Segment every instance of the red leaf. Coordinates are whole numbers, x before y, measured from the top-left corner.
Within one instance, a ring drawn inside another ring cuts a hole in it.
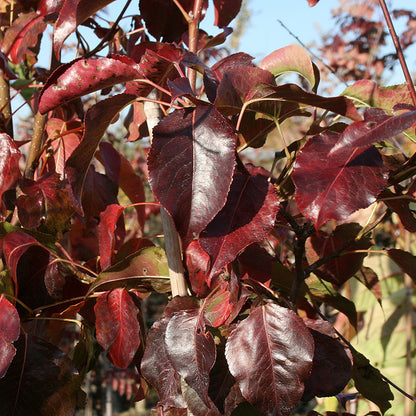
[[[215,16],[215,20],[214,25],[215,25],[221,28],[229,25],[230,22],[236,17],[240,10],[241,6],[242,0],[214,0]]]
[[[336,332],[331,324],[323,320],[314,320],[305,318],[304,321],[314,339],[314,343],[315,347],[311,375],[305,383],[305,387],[304,400],[311,400],[314,396],[321,397],[327,397],[334,396],[342,391],[351,378],[352,358],[349,352],[337,338]]]
[[[20,320],[16,308],[2,295],[0,295],[0,379],[5,375],[16,353],[16,349],[10,344],[18,339],[20,331]]]
[[[231,294],[227,284],[223,284],[209,295],[204,301],[203,307],[205,319],[209,322],[210,326],[216,328],[222,325],[227,320],[231,313],[233,309],[233,304],[230,302]]]
[[[100,254],[100,264],[102,269],[105,269],[110,266],[114,257],[115,237],[116,237],[115,232],[118,221],[120,217],[124,210],[124,207],[120,206],[117,204],[113,204],[108,206],[100,215],[100,221],[98,227],[99,246]]]
[[[247,66],[237,66],[239,67],[230,68],[224,73],[217,90],[217,94],[214,105],[227,115],[232,115],[240,112],[242,106],[247,94],[257,83],[274,84],[274,77],[270,72],[257,67]]]
[[[416,281],[416,257],[410,253],[400,249],[390,249],[386,251],[393,261],[399,266],[402,271],[410,276],[415,283]]]
[[[204,321],[200,310],[184,311],[173,314],[166,328],[166,336],[165,340],[167,353],[175,369],[184,379],[191,388],[195,390],[206,406],[210,407],[210,403],[208,395],[209,379],[209,373],[215,363],[216,355],[216,349],[214,340],[210,332],[206,330]]]
[[[113,364],[122,368],[127,368],[132,361],[140,344],[140,327],[137,316],[140,311],[135,304],[130,294],[125,289],[119,288],[104,293],[97,298],[97,302],[94,308],[96,316],[96,322],[97,340],[104,349],[109,351],[109,356]]]
[[[81,127],[81,120],[74,120],[66,121],[56,118],[52,118],[48,120],[45,128],[49,139],[53,139],[51,145],[54,151],[55,171],[63,178],[64,169],[66,162],[72,153],[79,144],[81,139],[81,132],[77,132],[66,134],[59,138],[55,139],[56,136],[71,130]]]
[[[38,42],[38,36],[44,32],[46,28],[46,23],[43,16],[35,12],[31,12],[27,13],[21,13],[17,19],[13,23],[11,27],[7,29],[1,47],[1,51],[15,64],[19,64],[25,59],[25,55],[27,54],[29,49],[35,47]]]
[[[198,106],[192,110],[177,110],[165,118],[155,127],[153,132],[154,136],[148,159],[151,188],[160,202],[164,206],[174,219],[177,229],[184,241],[184,247],[201,232],[225,204],[234,169],[235,151],[235,134],[225,118],[213,106]]]
[[[69,101],[83,96],[92,92],[137,78],[141,78],[142,75],[138,66],[132,59],[125,56],[112,55],[108,58],[90,59],[80,58],[76,60],[58,67],[47,80],[41,92],[39,99],[39,112],[45,113]]]
[[[340,256],[329,261],[314,271],[317,276],[325,280],[340,286],[358,272],[362,265],[363,261],[367,254],[363,253],[350,254],[342,255],[344,251],[367,250],[372,244],[370,238],[363,238],[357,241],[353,241],[362,228],[359,224],[353,223],[347,223],[336,227],[336,228],[330,235],[322,232],[309,238],[306,243],[306,253],[308,261],[311,263],[330,254],[331,253],[342,248]],[[345,246],[349,241],[349,245]]]
[[[171,317],[164,317],[155,322],[148,332],[146,347],[141,364],[141,372],[143,376],[157,391],[160,399],[159,406],[166,410],[170,408],[187,408],[181,393],[181,377],[174,367],[167,353],[165,338],[166,328]]]
[[[316,5],[319,1],[320,0],[308,0],[308,3],[310,7],[312,7]]]
[[[78,204],[77,210],[82,212],[80,201],[85,179],[91,162],[102,137],[115,116],[126,106],[136,99],[133,95],[120,94],[99,102],[90,108],[85,115],[85,128],[83,138],[79,145],[71,155],[67,162],[65,169],[68,179],[71,185],[73,194]]]
[[[87,0],[66,0],[60,9],[59,15],[55,25],[53,44],[55,56],[59,58],[62,45],[67,37],[76,30],[77,26],[84,22],[88,17],[115,0],[97,0],[93,1]]]
[[[263,175],[251,176],[235,173],[226,204],[201,234],[200,241],[201,247],[210,255],[211,261],[209,280],[220,270],[235,259],[242,250],[249,245],[263,240],[273,227],[280,204],[274,188]]]
[[[0,136],[0,221],[4,221],[6,217],[6,208],[2,200],[3,193],[15,186],[20,176],[19,161],[21,153],[11,138],[6,133],[1,133]]]
[[[264,414],[288,416],[302,396],[304,389],[304,383],[311,371],[314,348],[313,338],[300,317],[290,310],[271,303],[252,309],[249,317],[239,323],[228,338],[226,348],[226,356],[230,371],[237,381],[242,394],[247,401]]]
[[[334,155],[329,155],[331,150],[339,138],[338,134],[327,131],[310,139],[301,151],[295,163],[294,170],[292,177],[296,187],[295,197],[300,211],[314,222],[317,230],[330,219],[344,220],[360,208],[365,208],[372,204],[385,186],[388,178],[387,169],[383,166],[381,156],[375,148],[370,148],[361,153],[352,149],[347,149],[343,152],[338,152]]]
[[[416,121],[416,111],[408,111],[396,116],[388,116],[383,110],[376,108],[371,108],[365,112],[363,121],[353,123],[341,134],[337,142],[330,152],[330,156],[343,152],[347,149],[367,148],[374,143],[382,141],[391,138],[412,126]]]
[[[203,250],[200,244],[199,240],[195,240],[190,243],[186,249],[186,263],[189,276],[189,280],[191,284],[192,291],[196,294],[201,298],[205,298],[209,294],[209,289],[207,283],[208,272],[210,259],[208,254]]]
[[[128,159],[121,155],[109,142],[100,142],[100,154],[103,160],[107,175],[115,182],[119,184],[121,188],[133,204],[137,203],[141,203],[145,201],[145,192],[142,179],[136,174]],[[145,219],[145,205],[139,205],[135,207],[137,218],[142,230],[143,230]]]

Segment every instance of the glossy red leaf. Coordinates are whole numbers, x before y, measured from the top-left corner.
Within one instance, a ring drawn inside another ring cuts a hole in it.
[[[235,173],[225,206],[211,222],[201,234],[200,239],[201,247],[210,255],[211,261],[209,280],[225,266],[234,260],[239,253],[250,244],[261,241],[266,237],[273,227],[280,204],[274,187],[261,175],[251,176]]]
[[[77,404],[85,400],[85,395],[80,388],[81,381],[71,361],[61,350],[41,339],[23,333],[15,344],[16,350],[16,355],[11,364],[5,377],[0,380],[0,414],[18,416],[70,416],[74,414]]]
[[[25,195],[20,195],[17,200],[16,203],[19,219],[23,227],[30,229],[35,229],[40,225],[45,213],[45,204],[44,197],[39,186],[37,185],[35,181],[31,181],[25,178],[20,185]]]
[[[0,136],[0,221],[4,221],[6,217],[6,208],[2,200],[3,194],[8,190],[15,186],[20,176],[19,163],[21,153],[11,138],[6,133],[1,133]]]
[[[141,364],[141,372],[143,376],[157,391],[160,399],[159,406],[165,410],[172,408],[180,408],[184,409],[187,407],[181,393],[181,377],[174,367],[167,353],[165,338],[166,328],[171,317],[163,317],[154,323],[148,333],[146,347]]]
[[[304,389],[304,383],[307,379],[311,371],[314,348],[313,338],[300,317],[290,310],[274,304],[271,303],[254,308],[245,320],[241,321],[233,331],[227,341],[226,350],[226,356],[230,371],[236,380],[245,399],[258,410],[264,414],[284,416],[288,416],[302,396]]]
[[[19,338],[20,328],[20,319],[17,311],[13,305],[2,295],[0,295],[0,379],[4,377],[17,351],[11,343]]]
[[[179,233],[184,241],[185,246],[201,232],[225,204],[234,169],[235,151],[235,134],[225,118],[213,106],[199,106],[191,110],[177,110],[162,120],[153,130],[154,136],[148,159],[150,185],[157,198],[172,216],[174,220]]]
[[[306,243],[306,255],[309,263],[312,263],[338,250],[342,249],[339,256],[329,261],[314,271],[317,276],[336,285],[340,286],[357,273],[361,268],[363,261],[367,254],[361,253],[343,254],[343,252],[350,252],[356,250],[366,250],[372,245],[371,238],[363,238],[357,241],[353,241],[363,227],[356,223],[347,223],[339,226],[330,234],[321,232],[310,237]]]
[[[390,258],[399,266],[402,271],[410,276],[415,283],[416,281],[416,256],[415,256],[408,252],[400,249],[388,249],[387,252]]]
[[[121,154],[108,142],[101,142],[99,147],[101,156],[108,176],[116,183],[118,183],[120,187],[133,204],[145,202],[145,191],[143,182],[140,176],[136,174],[129,160]],[[137,205],[135,207],[138,223],[143,231],[145,221],[145,205]]]
[[[204,319],[200,310],[184,311],[173,314],[166,328],[166,350],[175,370],[180,374],[191,388],[196,391],[199,396],[206,406],[210,407],[210,403],[208,394],[209,380],[209,374],[215,362],[216,356],[216,349],[214,339],[211,334],[206,329]]]
[[[139,5],[141,16],[145,22],[146,27],[150,34],[158,40],[162,39],[166,42],[179,42],[183,33],[187,31],[188,25],[183,15],[175,3],[169,0],[140,0]],[[186,13],[192,12],[194,5],[194,0],[179,0],[180,4]],[[204,0],[204,7],[203,14],[204,14],[209,2]]]
[[[354,212],[361,208],[365,208],[372,204],[385,186],[388,178],[387,169],[383,166],[381,157],[377,150],[372,147],[361,153],[354,149],[348,149],[330,156],[330,152],[339,138],[338,134],[327,131],[310,139],[301,151],[295,163],[292,179],[296,187],[295,197],[300,210],[305,216],[313,221],[317,230],[330,219],[345,220]]]
[[[310,332],[313,337],[315,346],[313,358],[313,364],[311,374],[305,383],[305,390],[303,398],[305,401],[311,399],[315,396],[320,397],[327,397],[334,396],[342,391],[351,378],[352,360],[351,354],[337,338],[337,335],[333,327],[330,323],[323,320],[314,320],[305,318],[304,321]]]
[[[94,309],[96,317],[96,333],[98,343],[102,346],[104,350],[108,350],[109,357],[113,364],[121,368],[127,368],[132,361],[140,345],[140,326],[138,320],[138,315],[140,312],[129,293],[124,288],[118,288],[111,291],[103,293],[98,297]]]
[[[230,22],[236,17],[240,10],[241,6],[242,0],[214,0],[215,16],[215,20],[213,24],[221,28],[229,25]]]
[[[97,0],[93,1],[87,0],[65,0],[59,11],[59,15],[55,25],[53,41],[54,52],[56,57],[60,57],[60,51],[65,40],[68,36],[76,30],[77,26],[84,22],[87,18],[115,0]]]
[[[125,56],[117,55],[112,55],[106,58],[90,59],[80,58],[57,68],[48,79],[41,92],[39,99],[39,112],[45,113],[69,101],[93,92],[138,78],[142,77],[139,67],[132,59]]]
[[[1,52],[8,56],[11,62],[18,64],[24,60],[27,53],[31,53],[29,49],[35,47],[38,43],[38,36],[44,32],[47,24],[43,16],[35,12],[29,12],[27,13],[21,13],[17,19],[13,22],[12,26],[7,29],[4,36],[1,47]]]
[[[94,156],[96,150],[107,128],[111,123],[115,116],[126,106],[134,101],[135,97],[127,94],[120,94],[99,102],[90,108],[85,115],[85,128],[82,140],[78,146],[71,155],[66,164],[65,171],[72,188],[73,196],[80,206],[76,207],[78,211],[82,211],[80,201],[84,183],[90,164]]]
[[[261,84],[255,85],[245,97],[245,101],[268,99],[267,100],[273,99],[279,101],[283,100],[325,109],[330,111],[336,114],[340,114],[353,120],[361,120],[361,117],[353,104],[353,101],[343,96],[333,97],[325,97],[305,91],[297,85],[291,83],[275,86],[276,85]],[[262,103],[256,105],[261,107]]]
[[[382,141],[391,138],[412,126],[416,121],[416,111],[410,111],[394,116],[389,116],[381,109],[373,108],[367,110],[364,115],[364,121],[356,122],[346,128],[329,154],[334,155],[339,152],[341,153],[348,149],[366,148],[370,146],[374,143]]]
[[[108,206],[100,215],[100,222],[98,226],[99,247],[100,253],[100,264],[102,269],[105,269],[110,266],[114,257],[114,250],[116,239],[115,231],[117,226],[117,223],[125,208],[117,204],[113,204]]]
[[[319,1],[320,0],[307,0],[310,7],[312,7],[316,5]]]

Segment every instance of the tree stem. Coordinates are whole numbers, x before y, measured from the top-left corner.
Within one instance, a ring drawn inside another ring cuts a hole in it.
[[[416,93],[414,85],[406,63],[400,43],[399,39],[393,25],[385,0],[379,0],[380,5],[387,23],[388,28],[398,55],[399,60],[405,77],[408,89],[412,99],[414,105],[416,106]]]
[[[179,236],[172,218],[162,206],[160,209],[162,223],[165,239],[165,249],[168,261],[169,273],[171,284],[172,296],[187,296],[187,288],[182,261],[182,254]],[[153,139],[153,129],[159,122],[162,116],[159,104],[151,101],[145,101],[144,106],[150,138]],[[157,100],[157,94],[154,89],[148,97],[154,100]]]
[[[10,89],[9,85],[9,81],[4,77],[4,73],[0,69],[0,102],[1,116],[3,123],[4,121],[4,126],[2,126],[2,130],[12,138],[13,138],[13,126],[11,114]]]

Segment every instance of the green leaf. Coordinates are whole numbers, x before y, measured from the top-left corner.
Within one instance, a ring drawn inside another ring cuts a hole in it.
[[[163,249],[156,247],[147,247],[131,255],[100,273],[97,279],[92,285],[89,292],[97,291],[104,291],[122,287],[129,289],[133,288],[146,292],[154,290],[164,293],[170,290],[169,272],[166,255]]]
[[[353,358],[354,362],[352,372],[352,377],[355,383],[355,386],[360,393],[366,398],[376,404],[380,409],[383,414],[391,407],[390,401],[394,399],[394,397],[387,382],[383,380],[382,376],[379,370],[372,366],[366,357],[355,350],[352,350]]]
[[[302,76],[308,81],[312,88],[315,86],[315,76],[312,62],[306,50],[297,45],[289,45],[273,52],[267,56],[260,62],[259,67],[266,70],[270,71],[273,75],[278,76],[284,73],[291,72],[295,72]]]

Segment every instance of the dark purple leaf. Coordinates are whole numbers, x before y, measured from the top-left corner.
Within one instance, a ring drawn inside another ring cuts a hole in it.
[[[138,290],[152,291],[152,284],[158,291],[165,292],[170,291],[169,278],[169,273],[166,256],[163,249],[156,247],[147,247],[127,257],[99,274],[97,278],[91,286],[90,292],[109,290],[119,287],[134,288]]]
[[[162,39],[166,42],[179,42],[183,33],[187,31],[188,25],[183,15],[175,3],[169,0],[140,0],[139,5],[141,16],[145,22],[146,27],[150,34],[158,40]],[[194,4],[194,0],[179,0],[180,4],[186,13],[193,11]],[[203,15],[208,5],[208,1],[204,0],[204,6]]]
[[[311,400],[314,396],[321,397],[327,397],[334,396],[342,391],[351,378],[352,358],[350,353],[338,339],[335,331],[333,327],[330,323],[323,320],[314,320],[305,318],[304,321],[313,337],[315,347],[311,374],[305,383],[305,390],[303,400]]]
[[[254,67],[254,64],[252,62],[254,58],[246,53],[240,52],[228,56],[219,61],[211,67],[216,74],[220,82],[224,75],[227,71],[232,70],[238,67],[246,67],[244,66]]]
[[[39,99],[39,112],[45,113],[73,99],[81,97],[92,92],[100,90],[117,84],[143,77],[138,65],[132,59],[125,56],[117,55],[112,55],[108,58],[90,59],[81,58],[66,64],[62,65],[52,73],[45,84],[41,92]]]
[[[388,249],[387,252],[390,258],[399,266],[402,271],[410,276],[415,283],[416,281],[416,256],[415,256],[408,252],[400,249]]]
[[[307,92],[295,84],[273,85],[269,85],[266,83],[261,83],[263,84],[256,85],[249,91],[245,98],[245,101],[268,99],[274,99],[278,101],[286,101],[309,105],[310,106],[322,108],[349,118],[353,120],[361,120],[361,116],[358,114],[357,110],[353,104],[353,101],[343,96],[333,97],[325,97],[312,93]],[[256,106],[251,105],[256,108],[264,103],[261,103]]]
[[[262,241],[273,228],[275,220],[280,204],[274,187],[261,175],[251,176],[235,173],[225,206],[211,222],[201,234],[200,239],[201,247],[209,254],[211,259],[210,278],[235,259],[239,252],[249,245],[253,243]]]
[[[0,295],[0,379],[4,377],[16,353],[16,350],[11,343],[19,338],[20,328],[20,319],[17,311],[13,305],[2,295]]]
[[[16,202],[16,207],[17,205],[19,219],[23,227],[30,229],[35,229],[40,225],[45,213],[45,204],[44,197],[39,187],[35,182],[28,179],[23,179],[20,185],[22,190],[25,194],[19,196]]]
[[[237,66],[239,67],[230,68],[225,72],[219,84],[214,105],[227,115],[232,115],[239,112],[245,100],[247,94],[257,83],[274,84],[274,76],[269,72],[257,67],[247,66]]]
[[[214,404],[209,398],[210,408],[204,403],[195,390],[190,387],[184,380],[181,380],[181,388],[183,397],[187,405],[188,410],[192,415],[197,416],[222,416],[221,414]]]
[[[251,310],[249,317],[239,323],[228,339],[226,347],[226,356],[230,371],[236,380],[245,399],[263,414],[285,416],[289,415],[302,396],[304,389],[304,383],[311,371],[314,348],[313,338],[300,317],[290,310],[274,304],[270,303]]]
[[[241,6],[242,0],[214,0],[215,16],[215,20],[214,25],[215,25],[221,28],[229,25],[230,22],[236,17],[240,10]]]
[[[104,350],[108,350],[109,357],[112,363],[117,366],[124,369],[128,367],[132,361],[140,345],[140,327],[137,316],[140,311],[134,302],[130,294],[124,288],[118,288],[111,291],[103,293],[98,297],[94,309],[96,317],[96,326],[97,340]]]
[[[180,77],[172,81],[168,80],[168,84],[169,90],[171,94],[171,100],[172,104],[177,98],[184,96],[192,102],[196,104],[200,101],[196,98],[194,93],[190,85],[189,79],[186,77]]]
[[[412,126],[416,121],[416,111],[409,111],[396,116],[388,116],[383,110],[376,108],[371,108],[365,112],[363,121],[355,122],[345,129],[332,149],[329,155],[334,155],[338,153],[343,153],[347,149],[367,148],[374,143],[382,141],[391,138]]]
[[[48,249],[40,243],[33,237],[21,231],[11,231],[4,237],[3,242],[3,252],[5,261],[8,268],[15,284],[15,292],[17,297],[18,285],[17,266],[19,262],[21,257],[30,247],[35,246],[39,246],[46,251],[48,251]]]
[[[43,16],[35,12],[31,12],[27,13],[21,13],[17,19],[13,23],[6,31],[1,46],[1,51],[5,56],[6,54],[12,63],[19,64],[24,60],[27,53],[31,53],[29,49],[35,47],[38,43],[38,36],[44,32],[47,24]]]
[[[343,152],[338,152],[330,157],[329,153],[339,138],[339,134],[333,133],[327,131],[310,139],[301,151],[295,163],[292,179],[296,187],[296,201],[301,212],[313,221],[317,230],[330,219],[345,220],[354,212],[361,208],[365,208],[372,204],[385,186],[388,178],[387,169],[383,166],[381,156],[375,148],[370,148],[361,153],[357,150],[347,149]]]
[[[174,367],[168,355],[165,342],[165,337],[166,329],[171,317],[164,317],[155,322],[148,333],[146,347],[141,364],[141,372],[144,378],[155,388],[159,395],[160,400],[159,405],[165,410],[172,408],[181,408],[183,409],[187,407],[181,393],[181,377]]]
[[[365,285],[367,289],[371,291],[376,298],[381,306],[382,300],[382,292],[380,283],[377,275],[371,268],[367,267],[363,267],[355,274],[355,278]]]
[[[273,267],[278,263],[277,259],[268,253],[266,249],[257,244],[252,244],[245,249],[244,252],[239,255],[238,260],[241,266],[241,270],[242,274],[248,274],[250,278],[258,281],[264,284],[269,285],[272,275]]]
[[[2,72],[5,79],[12,80],[17,78],[13,71],[9,66],[7,57],[1,52],[0,53],[0,69]]]
[[[174,220],[179,233],[184,241],[184,247],[201,232],[225,204],[234,169],[235,151],[235,134],[225,118],[213,106],[199,106],[192,110],[177,110],[162,120],[153,130],[154,136],[148,159],[150,185],[157,198],[172,216]]]
[[[62,45],[67,37],[76,30],[77,26],[84,22],[87,18],[115,0],[97,0],[93,1],[87,0],[65,0],[65,1],[60,9],[58,18],[55,24],[53,43],[54,51],[56,57],[59,57]]]
[[[399,218],[405,229],[412,233],[416,232],[416,218],[414,212],[411,207],[412,200],[408,200],[407,196],[411,196],[409,192],[403,195],[400,193],[396,194],[392,192],[388,188],[380,194],[380,198],[387,206],[390,209],[397,214]]]
[[[15,186],[20,176],[19,163],[21,153],[11,138],[6,133],[0,133],[0,221],[4,221],[6,217],[6,207],[2,199],[5,192]]]
[[[215,362],[216,356],[216,349],[214,340],[211,334],[206,329],[203,316],[199,310],[193,311],[184,311],[173,314],[166,328],[166,350],[175,370],[181,375],[189,386],[196,391],[198,395],[207,407],[211,407],[208,394],[209,380],[209,374]]]
[[[362,228],[358,223],[347,223],[339,226],[330,234],[321,232],[312,236],[307,240],[306,247],[306,255],[309,263],[315,262],[319,259],[329,255],[336,250],[341,250],[340,256],[329,261],[314,271],[317,276],[336,285],[340,286],[358,272],[362,265],[363,261],[367,254],[365,253],[347,254],[343,255],[343,252],[347,252],[357,250],[367,250],[372,244],[370,238],[363,238],[357,241],[354,240]]]
[[[17,351],[16,355],[10,366],[6,376],[0,380],[0,414],[18,416],[72,416],[75,412],[77,404],[85,400],[85,396],[81,390],[79,377],[71,361],[56,347],[42,340],[23,333],[15,344]]]
[[[79,145],[71,155],[67,162],[65,169],[67,176],[72,188],[72,192],[75,199],[78,203],[78,210],[82,209],[80,203],[84,182],[91,162],[102,137],[115,116],[126,106],[136,99],[133,95],[120,94],[99,102],[90,108],[85,115],[85,128],[83,138]]]

